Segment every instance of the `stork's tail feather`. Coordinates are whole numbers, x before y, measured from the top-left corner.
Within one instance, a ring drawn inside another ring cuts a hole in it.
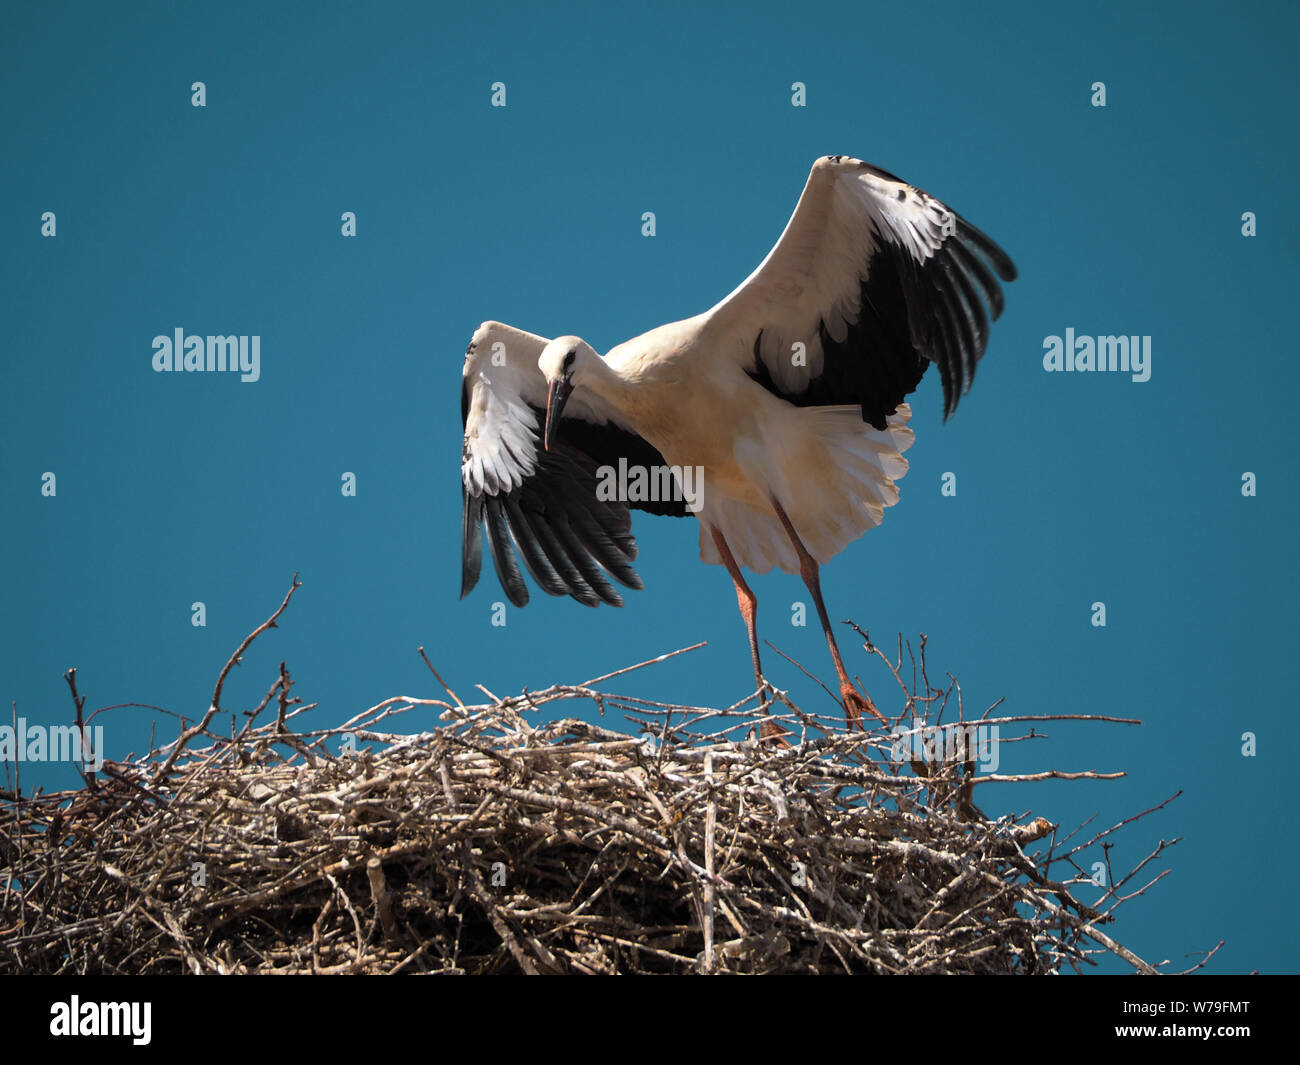
[[[769,494],[780,500],[805,547],[823,565],[869,529],[881,523],[884,510],[900,499],[896,482],[906,474],[909,465],[903,454],[915,440],[908,423],[912,410],[903,403],[887,420],[887,429],[880,431],[863,422],[857,407],[809,407],[790,411],[792,417],[804,420],[803,433],[787,437],[810,441],[803,453],[785,464],[790,473],[779,481],[768,479]],[[723,534],[739,564],[759,574],[776,567],[796,575],[800,570],[797,556],[773,508],[727,499],[711,498],[701,516],[701,559],[708,564],[722,563],[708,528],[715,527]]]

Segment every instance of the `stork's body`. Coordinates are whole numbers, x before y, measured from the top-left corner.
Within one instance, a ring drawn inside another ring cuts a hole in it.
[[[819,612],[851,724],[874,705],[854,688],[842,663],[820,590],[818,568],[873,525],[898,498],[896,482],[908,469],[903,453],[913,440],[906,397],[932,360],[940,365],[948,415],[969,384],[988,337],[983,299],[999,314],[1002,294],[982,255],[1004,281],[1016,276],[1009,259],[990,240],[928,195],[859,160],[832,156],[818,161],[782,238],[752,276],[709,312],[657,328],[613,348],[603,359],[579,337],[542,338],[490,321],[479,327],[467,353],[464,390],[465,594],[478,578],[483,516],[498,573],[511,600],[522,605],[528,597],[511,542],[545,591],[622,605],[605,575],[638,588],[627,501],[598,500],[593,470],[617,460],[700,470],[703,488],[698,510],[702,560],[728,568],[746,624],[756,682],[763,686],[752,593],[740,569],[764,573],[775,566],[802,576]],[[633,507],[684,516],[685,506],[660,503]]]

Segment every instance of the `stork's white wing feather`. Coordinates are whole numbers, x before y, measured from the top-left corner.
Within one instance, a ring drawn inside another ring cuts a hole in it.
[[[461,476],[470,491],[492,494],[514,490],[535,471],[540,430],[538,411],[546,407],[547,386],[537,362],[549,339],[491,320],[478,326],[468,348],[463,371],[464,439]],[[564,415],[602,426],[610,415],[593,395],[584,392],[572,396],[566,405]]]
[[[970,383],[989,336],[985,302],[996,319],[1004,304],[997,277],[1009,282],[1017,275],[1013,263],[996,244],[937,199],[870,164],[849,157],[833,156],[816,161],[786,230],[761,264],[741,285],[705,315],[701,341],[706,350],[726,351],[768,389],[803,406],[860,403],[864,419],[883,429],[888,416],[917,384],[928,360],[940,365],[947,416]]]
[[[501,586],[514,604],[523,606],[529,598],[515,550],[540,586],[552,595],[570,595],[589,605],[623,603],[607,576],[636,589],[642,585],[630,562],[637,556],[627,503],[599,498],[596,488],[599,467],[625,460],[644,464],[663,463],[660,454],[624,426],[615,411],[586,389],[571,394],[549,452],[540,445],[548,387],[537,363],[548,339],[496,322],[484,322],[476,331],[467,350],[462,388],[463,445],[462,597],[475,586],[480,572],[484,526]]]

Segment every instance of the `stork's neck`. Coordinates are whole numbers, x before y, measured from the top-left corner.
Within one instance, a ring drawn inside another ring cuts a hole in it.
[[[634,377],[626,374],[621,366],[612,364],[603,357],[597,356],[588,363],[582,386],[619,414],[623,416],[621,420],[636,422],[641,405]]]

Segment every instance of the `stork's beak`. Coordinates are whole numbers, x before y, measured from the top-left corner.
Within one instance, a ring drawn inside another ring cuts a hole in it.
[[[544,429],[544,448],[549,451],[565,405],[573,389],[572,383],[566,378],[558,382],[549,383],[546,417]]]

